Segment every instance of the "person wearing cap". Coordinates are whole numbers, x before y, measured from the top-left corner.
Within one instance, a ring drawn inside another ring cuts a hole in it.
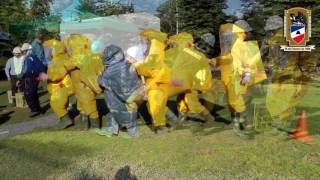
[[[39,80],[45,77],[45,68],[38,58],[32,53],[32,47],[29,43],[24,43],[21,48],[22,52],[25,57],[24,64],[22,72],[23,74],[22,79],[24,87],[24,95],[28,105],[31,111],[30,116],[31,117],[33,117],[38,115],[43,112],[40,106],[39,97],[37,92],[38,88]]]
[[[135,137],[139,136],[138,124],[137,120],[138,112],[138,106],[136,102],[137,98],[135,92],[139,90],[142,84],[135,70],[131,68],[132,65],[127,61],[123,52],[120,47],[113,45],[105,47],[103,55],[105,69],[101,76],[99,76],[98,80],[100,85],[104,88],[105,101],[110,112],[107,115],[106,128],[96,131],[100,135],[110,137],[114,135],[118,135],[120,128],[126,128],[128,133],[129,137]]]
[[[18,89],[19,87],[19,90],[22,90],[20,86],[21,86],[20,79],[21,81],[22,74],[22,70],[24,62],[24,58],[22,55],[21,48],[19,47],[15,47],[12,52],[14,56],[8,60],[5,67],[5,71],[8,81],[10,81],[11,85],[12,96],[14,96]],[[15,106],[15,99],[13,99],[13,103],[12,106]]]
[[[245,131],[252,129],[247,128],[251,125],[246,116],[248,112],[247,104],[248,90],[256,84],[266,79],[266,75],[263,66],[258,44],[257,41],[247,41],[248,34],[252,29],[247,22],[243,20],[239,20],[233,24],[229,23],[221,25],[220,30],[221,55],[217,58],[221,71],[221,79],[225,87],[231,112],[232,112],[231,116],[234,122],[234,130],[237,135],[248,137],[246,134],[252,131]]]

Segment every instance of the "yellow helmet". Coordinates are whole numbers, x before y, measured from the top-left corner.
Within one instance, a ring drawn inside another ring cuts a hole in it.
[[[54,54],[52,55],[58,54],[65,53],[65,47],[63,43],[55,39],[51,39],[46,41],[43,43],[43,45],[45,48],[50,47],[51,47],[55,50],[53,52]]]
[[[165,43],[165,42],[167,39],[167,34],[153,29],[147,29],[143,30],[140,34],[141,37],[144,37],[148,39],[149,40],[155,39],[163,43]]]

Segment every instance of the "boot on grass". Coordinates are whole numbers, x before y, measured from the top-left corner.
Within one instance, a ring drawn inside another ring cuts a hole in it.
[[[61,117],[59,123],[57,127],[59,129],[65,129],[73,125],[74,125],[73,121],[68,115],[64,115],[66,116]]]

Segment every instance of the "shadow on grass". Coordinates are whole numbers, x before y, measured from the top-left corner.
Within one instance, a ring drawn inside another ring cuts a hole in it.
[[[5,123],[11,119],[11,116],[14,112],[15,111],[11,111],[0,115],[0,125]]]
[[[103,180],[104,178],[90,173],[85,170],[81,170],[78,174],[75,175],[75,180]]]
[[[2,91],[1,93],[0,91],[0,96],[6,94],[8,92],[6,91]]]
[[[19,167],[14,171],[8,169],[5,175],[13,179],[18,174],[13,174],[19,171],[28,169],[28,172],[23,172],[19,173],[19,176],[24,175],[24,178],[31,179],[44,179],[49,176],[50,176],[52,172],[56,172],[64,169],[70,166],[70,164],[74,163],[74,159],[76,159],[87,154],[91,154],[95,151],[94,147],[86,146],[87,145],[74,144],[66,142],[56,142],[58,141],[42,142],[38,141],[35,139],[6,139],[0,142],[0,146],[4,154],[12,159],[16,159]],[[43,171],[39,171],[39,168],[48,170]]]
[[[131,174],[130,166],[126,165],[126,166],[121,168],[117,171],[115,175],[114,180],[138,180],[138,179],[135,175]]]

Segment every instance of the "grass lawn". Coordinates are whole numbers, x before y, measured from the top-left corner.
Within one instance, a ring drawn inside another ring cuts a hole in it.
[[[312,83],[307,94],[298,106],[296,119],[301,110],[306,110],[310,130],[313,140],[310,145],[289,139],[285,132],[274,134],[270,132],[261,133],[253,140],[244,140],[234,135],[231,127],[223,123],[211,122],[204,127],[204,133],[198,135],[193,133],[194,125],[187,121],[182,128],[174,132],[154,135],[146,125],[141,126],[142,136],[137,139],[127,139],[120,137],[109,138],[97,136],[94,131],[83,131],[76,127],[62,131],[58,131],[51,129],[44,129],[21,135],[0,140],[0,169],[1,179],[132,179],[136,178],[141,179],[273,179],[319,179],[320,175],[320,113],[319,109],[320,81],[318,80]],[[228,119],[228,112],[226,108],[217,112],[220,116]]]
[[[1,115],[0,123],[1,127],[3,125],[19,123],[19,122],[28,121],[35,119],[35,118],[31,118],[29,117],[29,113],[30,111],[28,107],[24,108],[20,108],[12,107],[9,106],[8,101],[7,90],[11,89],[10,83],[7,81],[0,81],[0,117]],[[45,83],[41,82],[39,86],[39,92],[41,107],[43,107],[46,111],[46,112],[43,116],[47,116],[48,114],[52,113],[52,111],[50,107],[48,95],[46,85]],[[41,116],[37,116],[36,118],[41,117]]]

